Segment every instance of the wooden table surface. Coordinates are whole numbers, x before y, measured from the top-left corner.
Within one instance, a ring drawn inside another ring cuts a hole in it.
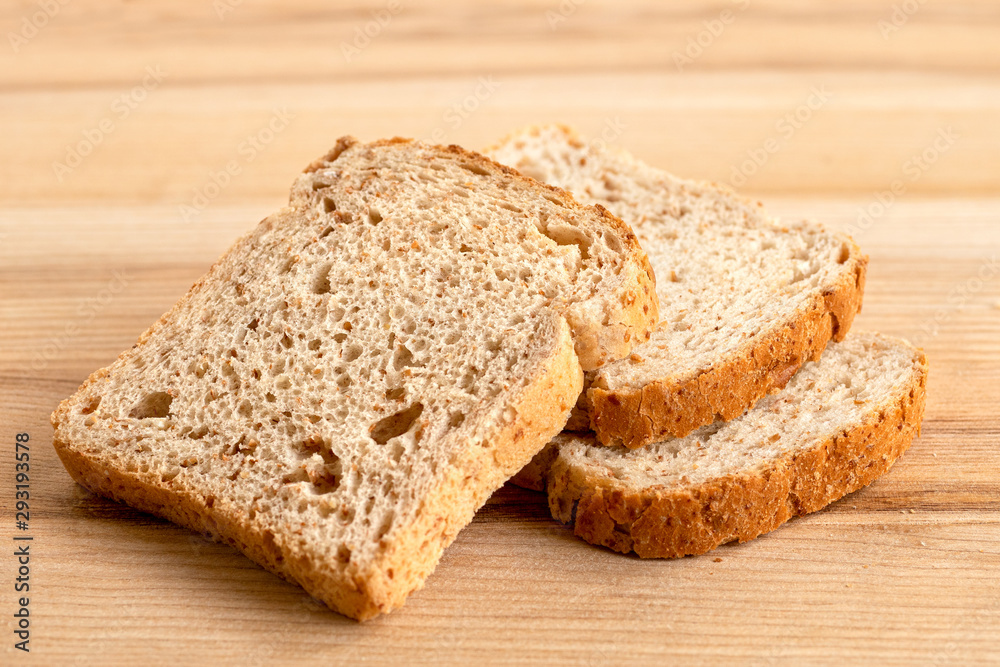
[[[3,663],[45,664],[498,663],[645,664],[998,664],[1000,652],[1000,8],[994,0],[865,2],[513,0],[493,3],[423,2],[334,2],[17,0],[0,4],[0,270],[0,607]],[[363,626],[338,616],[234,552],[164,522],[95,497],[73,484],[52,450],[48,414],[93,370],[108,363],[184,292],[234,238],[284,202],[293,177],[344,133],[367,139],[399,134],[480,148],[524,123],[564,121],[679,174],[736,184],[785,218],[810,217],[852,232],[871,258],[864,310],[854,326],[908,337],[926,348],[932,369],[923,435],[883,479],[824,510],[750,543],[679,561],[642,561],[586,545],[549,518],[543,496],[509,487],[499,491],[455,541],[425,587],[401,610]],[[31,436],[30,655],[14,649],[15,577],[14,528],[14,441],[22,431]]]

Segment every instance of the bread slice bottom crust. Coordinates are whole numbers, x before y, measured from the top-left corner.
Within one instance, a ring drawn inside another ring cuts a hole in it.
[[[836,500],[873,482],[887,471],[919,435],[926,402],[927,362],[923,351],[916,351],[917,369],[906,388],[856,424],[808,450],[794,450],[754,470],[675,489],[651,487],[636,491],[574,468],[552,451],[553,447],[539,455],[514,481],[526,487],[538,489],[544,483],[545,466],[552,462],[546,476],[550,510],[554,518],[573,526],[574,534],[592,544],[601,545],[622,553],[633,552],[643,558],[673,558],[704,553],[729,542],[746,542],[775,529],[791,519],[820,510]]]

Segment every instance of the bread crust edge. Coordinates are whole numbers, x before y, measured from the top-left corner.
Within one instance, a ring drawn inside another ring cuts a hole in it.
[[[792,518],[815,512],[848,494],[870,484],[886,472],[919,434],[926,402],[927,360],[922,350],[915,351],[916,369],[907,388],[856,426],[804,452],[792,452],[750,473],[738,474],[687,487],[666,490],[654,488],[632,490],[613,480],[578,471],[558,456],[548,476],[548,500],[554,519],[573,524],[574,534],[592,544],[604,546],[622,553],[633,552],[643,558],[671,558],[700,554],[732,541],[745,542],[774,530]]]
[[[831,339],[837,341],[844,339],[862,305],[868,258],[848,236],[843,238],[849,249],[847,258],[833,285],[822,292],[817,290],[809,302],[795,312],[793,316],[706,371],[694,374],[679,381],[672,379],[657,380],[638,387],[609,390],[594,386],[588,388],[580,407],[589,410],[590,427],[600,444],[634,449],[671,437],[682,437],[720,418],[727,421],[742,415],[767,394],[782,388],[805,361],[818,359]],[[578,427],[581,420],[576,417],[570,421]]]

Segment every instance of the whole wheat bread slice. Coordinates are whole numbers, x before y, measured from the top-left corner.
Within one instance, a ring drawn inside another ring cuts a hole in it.
[[[553,518],[574,525],[574,533],[588,542],[645,557],[674,557],[699,554],[731,541],[745,542],[774,529],[794,517],[814,512],[881,477],[908,447],[920,429],[926,397],[927,362],[923,352],[896,338],[860,332],[828,347],[817,362],[807,362],[782,390],[767,396],[742,417],[701,428],[685,437],[667,440],[638,449],[600,446],[590,435],[561,433],[514,480],[527,488],[546,489]]]
[[[587,143],[565,127],[535,127],[516,133],[489,151],[494,158],[540,180],[572,191],[581,201],[602,204],[632,226],[655,267],[662,322],[647,344],[637,347],[630,357],[587,374],[587,389],[568,428],[576,430],[592,429],[602,444],[638,447],[669,437],[679,437],[719,419],[730,420],[742,414],[768,392],[782,387],[805,360],[817,358],[830,339],[843,340],[861,306],[867,259],[849,237],[808,222],[781,224],[765,216],[760,206],[715,185],[678,179],[630,156]]]
[[[634,343],[645,339],[658,318],[652,272],[629,227],[599,208],[580,206],[567,194],[457,147],[436,147],[400,139],[361,144],[346,137],[329,154],[309,167],[292,188],[291,206],[271,216],[229,250],[178,304],[109,367],[96,372],[53,415],[55,448],[73,478],[91,490],[221,539],[346,615],[362,620],[400,606],[433,570],[443,551],[486,499],[561,430],[581,389],[583,371],[628,353]]]

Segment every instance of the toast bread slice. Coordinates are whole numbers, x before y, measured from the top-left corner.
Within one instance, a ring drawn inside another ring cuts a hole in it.
[[[836,500],[873,482],[886,472],[919,434],[925,406],[928,365],[924,353],[901,340],[873,333],[853,333],[844,342],[831,344],[817,362],[807,362],[783,389],[762,399],[755,407],[737,419],[704,427],[687,436],[632,450],[598,445],[590,434],[560,433],[514,480],[526,488],[546,489],[553,518],[573,525],[575,534],[588,542],[645,558],[670,558],[704,553],[730,541],[745,542],[773,530],[792,518],[820,510]]]
[[[73,478],[88,489],[222,540],[347,616],[363,620],[398,607],[431,573],[445,548],[487,498],[561,430],[582,387],[583,372],[621,356],[645,339],[658,318],[652,271],[630,228],[600,208],[579,205],[567,194],[463,149],[395,139],[362,144],[348,137],[305,171],[292,188],[291,205],[269,217],[233,246],[185,296],[111,365],[94,373],[52,416],[55,449]]]
[[[543,126],[519,131],[488,151],[492,157],[538,179],[569,190],[582,201],[601,204],[631,225],[655,266],[662,321],[650,341],[625,358],[587,374],[586,389],[567,428],[574,430],[593,430],[599,443],[637,448],[668,437],[681,437],[702,426],[738,417],[769,392],[781,388],[805,361],[817,358],[830,340],[843,340],[861,306],[868,259],[850,238],[811,222],[779,223],[765,215],[760,204],[743,199],[722,186],[679,179],[632,157],[585,140],[563,126]]]

